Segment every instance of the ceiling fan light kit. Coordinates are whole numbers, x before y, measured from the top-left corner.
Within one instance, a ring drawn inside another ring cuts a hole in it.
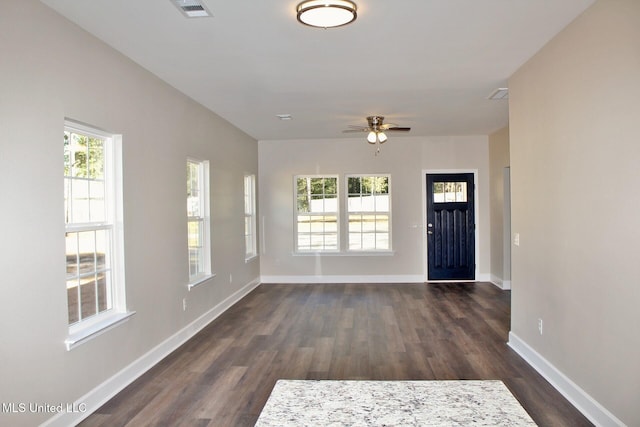
[[[357,16],[357,8],[356,4],[348,0],[309,0],[299,3],[296,8],[298,21],[309,26],[321,28],[332,28],[346,25],[354,21]]]
[[[377,139],[377,135],[376,132],[372,131],[371,130],[368,134],[367,139],[368,142],[372,144],[376,144],[375,143]]]
[[[388,139],[388,138],[385,132],[393,132],[400,131],[407,132],[412,129],[409,127],[400,127],[394,124],[383,124],[384,118],[383,116],[368,116],[367,119],[368,126],[350,126],[351,128],[342,132],[367,132],[367,141],[369,144],[376,145],[376,156],[380,151],[380,144],[385,143]]]

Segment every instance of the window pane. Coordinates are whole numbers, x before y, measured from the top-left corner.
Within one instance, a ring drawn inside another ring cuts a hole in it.
[[[358,232],[358,233],[362,231],[362,215],[349,215],[349,232],[352,233]]]
[[[311,198],[310,207],[309,211],[313,213],[320,213],[325,212],[325,206],[324,202],[325,200],[324,195],[320,194],[322,195],[312,195]]]
[[[389,195],[378,195],[373,197],[374,201],[374,210],[378,212],[382,212],[380,211],[386,212],[390,211],[390,199]]]
[[[320,234],[313,234],[309,236],[310,238],[310,246],[312,250],[320,250],[325,249],[324,244],[324,235]]]
[[[299,215],[298,218],[298,232],[301,233],[310,233],[311,231],[311,218],[312,217],[308,216]]]
[[[387,233],[389,230],[389,219],[388,215],[377,215],[376,218],[376,231],[380,233],[381,232]]]
[[[95,231],[89,231],[87,232],[82,232],[78,233],[79,270],[79,274],[90,273],[95,271]]]
[[[96,282],[97,295],[98,311],[102,312],[111,308],[111,304],[108,292],[106,279],[107,273],[101,273],[97,275],[97,284]]]
[[[386,233],[377,233],[376,236],[376,249],[381,250],[386,250],[390,249],[389,242],[389,235]]]
[[[467,201],[467,182],[437,182],[433,184],[433,203],[442,203],[465,202]]]
[[[322,195],[325,193],[324,188],[324,178],[311,178],[309,182],[310,182],[310,191],[312,195]]]
[[[305,195],[301,196],[298,196],[297,201],[297,208],[298,212],[305,213],[310,211],[310,206],[308,197]]]
[[[324,192],[325,194],[334,196],[338,194],[337,187],[337,178],[333,177],[327,177],[329,178],[324,178],[324,187],[325,185]]]
[[[192,162],[187,162],[187,215],[190,217],[194,217],[201,216],[201,197],[199,185],[200,169],[199,164]]]
[[[253,243],[252,236],[250,235],[246,235],[245,238],[245,256],[252,255],[254,253],[252,249]]]
[[[374,250],[376,249],[375,242],[375,233],[362,233],[362,249],[365,250]]]
[[[71,136],[70,132],[65,131],[63,136],[64,146],[64,176],[67,177],[71,176],[72,162],[72,157],[70,145],[72,140],[70,140]]]
[[[338,238],[337,233],[327,233],[329,234],[325,234],[325,244],[324,249],[327,250],[337,250],[338,248]]]
[[[202,258],[202,251],[198,248],[189,248],[189,264],[190,276],[195,276],[199,274],[199,273],[203,271]]]
[[[72,205],[71,218],[70,223],[86,223],[90,221],[89,208],[89,181],[77,179],[73,179],[71,183],[72,199],[71,201]]]
[[[313,216],[315,217],[311,217],[310,226],[312,234],[313,233],[315,233],[320,234],[324,232],[324,218],[321,216]]]
[[[245,216],[244,221],[244,232],[245,236],[251,235],[252,234],[251,225],[251,217],[249,217]]]
[[[68,278],[77,276],[79,273],[79,266],[77,237],[77,233],[65,233],[66,259],[66,269]]]
[[[299,250],[310,250],[310,234],[298,234],[297,242],[297,246]]]
[[[358,194],[356,195],[349,195],[348,197],[347,204],[348,204],[347,208],[349,212],[358,212],[363,210],[363,202],[362,197]]]
[[[89,202],[89,220],[92,222],[104,222],[106,219],[105,205],[104,194],[104,182],[100,181],[89,181],[89,195],[90,193]]]
[[[338,229],[337,218],[338,217],[332,216],[326,216],[323,218],[324,226],[324,231],[329,233],[333,233],[337,234]]]
[[[375,215],[363,215],[362,218],[362,228],[363,232],[375,232]]]
[[[96,282],[94,276],[87,278],[80,281],[80,288],[81,286],[80,295],[81,299],[80,306],[80,315],[82,319],[84,319],[95,314],[96,314]]]
[[[349,236],[349,249],[354,250],[361,250],[362,248],[362,234],[360,233],[350,233]]]
[[[308,194],[308,179],[306,178],[298,178],[297,181],[297,195],[304,195]]]
[[[104,141],[105,140],[93,137],[89,137],[88,140],[88,156],[89,154],[87,169],[88,177],[94,179],[102,179],[104,176]]]
[[[197,248],[202,246],[202,225],[201,221],[198,220],[194,221],[188,221],[188,246],[191,248]]]
[[[351,196],[353,194],[356,195],[360,195],[361,191],[360,177],[349,177],[348,180],[348,192]]]
[[[375,184],[374,193],[377,194],[388,194],[389,192],[389,177],[375,177]]]
[[[338,210],[338,199],[336,195],[330,195],[325,198],[324,205],[324,212],[337,212]]]
[[[68,320],[69,324],[77,323],[80,319],[79,306],[78,302],[79,298],[78,294],[79,290],[77,278],[73,280],[67,280],[67,291],[68,313]]]
[[[71,140],[70,147],[72,167],[71,176],[87,178],[88,177],[87,150],[87,143],[88,139],[86,136],[75,133],[71,133]]]
[[[96,256],[96,270],[104,270],[109,267],[106,259],[109,242],[109,237],[110,233],[106,230],[96,230],[96,242],[95,246]]]

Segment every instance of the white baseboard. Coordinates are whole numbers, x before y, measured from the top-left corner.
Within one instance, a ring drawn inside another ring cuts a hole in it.
[[[511,288],[511,281],[509,280],[504,280],[492,274],[491,273],[489,281],[498,287],[503,290],[510,290]]]
[[[336,283],[416,283],[439,282],[459,282],[459,280],[429,281],[422,275],[267,275],[261,277],[260,282],[264,284],[301,284]],[[491,275],[487,274],[478,274],[475,279],[468,282],[491,282],[495,284],[491,279]]]
[[[525,342],[512,332],[510,331],[508,345],[515,351],[530,365],[539,373],[570,402],[587,418],[596,426],[601,427],[623,427],[626,425],[616,417],[566,376]]]
[[[141,357],[76,401],[70,408],[81,409],[74,412],[62,412],[51,418],[41,425],[41,427],[65,427],[77,424],[83,420],[131,383],[192,337],[229,308],[259,285],[260,281],[256,279],[243,287],[192,322],[161,343]]]
[[[491,280],[491,276],[490,274],[482,273],[476,273],[475,277],[475,281],[478,282],[490,282]]]
[[[299,284],[334,283],[425,283],[425,278],[421,275],[301,275],[299,276],[261,276],[261,283],[268,284]]]

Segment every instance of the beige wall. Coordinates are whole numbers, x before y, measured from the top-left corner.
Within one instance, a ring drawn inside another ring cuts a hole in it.
[[[261,257],[261,275],[264,281],[351,281],[424,281],[426,260],[424,218],[424,170],[453,170],[478,171],[477,183],[478,193],[476,222],[478,227],[477,279],[488,280],[490,266],[489,239],[489,173],[488,142],[486,136],[444,137],[421,138],[391,135],[378,156],[374,156],[374,148],[367,143],[364,137],[351,139],[327,140],[259,141],[260,182],[261,186],[260,203],[265,245]],[[298,174],[337,174],[342,178],[349,173],[391,173],[392,199],[392,224],[393,256],[293,256],[293,230],[294,214],[293,177]]]
[[[510,288],[510,236],[509,232],[510,224],[510,205],[508,171],[505,177],[505,168],[509,168],[509,128],[505,127],[489,135],[490,190],[491,261],[491,273],[492,281],[506,289]]]
[[[0,182],[2,235],[0,242],[1,299],[0,402],[54,404],[74,402],[187,325],[245,285],[259,278],[259,261],[244,263],[243,232],[243,173],[257,173],[257,142],[34,0],[0,3],[0,95]],[[62,145],[63,118],[68,117],[123,135],[124,167],[124,223],[127,295],[129,309],[138,312],[131,320],[68,352],[63,342],[67,336],[67,310],[65,289]],[[219,275],[210,282],[189,292],[186,238],[186,156],[207,159],[211,161],[213,270]],[[38,425],[53,414],[0,414],[0,425]],[[182,299],[187,298],[187,311],[182,310]]]
[[[640,167],[639,119],[640,114],[640,3],[636,0],[600,0],[564,30],[510,78],[510,129],[512,188],[512,231],[520,234],[520,246],[512,249],[512,331],[587,393],[629,426],[640,426],[640,335],[637,330],[640,323],[638,272],[638,243],[640,239]],[[544,334],[540,335],[537,328],[537,318],[544,320]]]

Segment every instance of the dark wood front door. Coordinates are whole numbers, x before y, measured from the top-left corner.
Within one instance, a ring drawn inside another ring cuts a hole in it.
[[[471,172],[461,174],[427,174],[427,236],[428,280],[475,280],[475,231],[474,208],[474,176]]]

